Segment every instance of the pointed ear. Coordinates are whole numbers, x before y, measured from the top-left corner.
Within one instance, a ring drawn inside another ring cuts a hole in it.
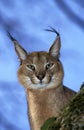
[[[61,45],[60,36],[59,34],[56,38],[56,39],[51,47],[50,46],[49,52],[52,56],[57,57],[59,57]]]
[[[17,53],[18,57],[20,60],[21,61],[25,60],[28,54],[27,54],[26,50],[24,50],[21,46],[17,41],[17,40],[13,38],[9,32],[8,31],[8,35],[10,39],[11,39],[14,44],[16,53]]]
[[[25,50],[19,45],[17,41],[13,41],[14,43],[15,49],[19,59],[22,61],[26,59],[27,58],[27,54],[26,50]]]

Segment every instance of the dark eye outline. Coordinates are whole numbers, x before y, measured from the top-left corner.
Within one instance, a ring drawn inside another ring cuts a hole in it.
[[[46,70],[50,69],[54,64],[55,63],[47,63],[46,66]]]
[[[32,70],[35,71],[35,66],[32,64],[28,64],[27,67]]]

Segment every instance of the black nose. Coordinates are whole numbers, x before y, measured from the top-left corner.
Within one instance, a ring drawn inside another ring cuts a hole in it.
[[[45,77],[45,74],[38,74],[37,77],[40,81],[41,80]]]

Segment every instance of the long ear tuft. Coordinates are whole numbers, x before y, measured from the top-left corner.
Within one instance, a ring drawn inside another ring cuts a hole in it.
[[[46,29],[46,31],[48,31],[53,32],[57,34],[57,36],[52,46],[50,47],[49,52],[52,56],[57,57],[59,57],[60,53],[61,43],[60,39],[60,35],[55,29],[50,26],[50,29]]]
[[[13,35],[11,35],[7,30],[7,33],[8,37],[12,40],[10,41],[14,41],[13,42],[17,40],[11,36]]]
[[[27,56],[27,54],[26,50],[24,50],[15,38],[13,38],[11,34],[7,31],[8,36],[14,44],[16,52],[18,56],[18,57],[20,60],[21,61],[25,60]]]
[[[53,27],[49,26],[50,29],[45,29],[45,31],[47,31],[52,32],[57,34],[58,37],[60,35]]]

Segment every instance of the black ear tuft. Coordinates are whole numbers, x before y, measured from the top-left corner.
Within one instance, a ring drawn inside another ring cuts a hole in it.
[[[58,37],[60,35],[53,27],[49,26],[50,29],[45,29],[45,31],[53,32],[57,34]]]
[[[50,25],[50,29],[45,29],[45,31],[55,32],[53,33],[57,34],[57,36],[54,42],[51,47],[50,46],[49,53],[54,57],[59,57],[61,44],[60,38],[60,34],[52,27]]]
[[[8,37],[12,40],[11,41],[15,42],[13,41],[18,41],[14,38],[13,38],[11,34],[7,31],[7,33]]]

